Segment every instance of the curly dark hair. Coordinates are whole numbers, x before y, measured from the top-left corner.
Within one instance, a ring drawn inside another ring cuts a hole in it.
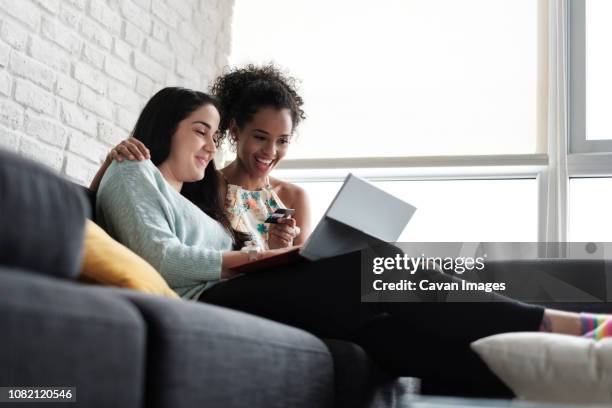
[[[305,114],[302,108],[303,102],[302,98],[297,92],[297,80],[285,74],[273,64],[269,63],[261,66],[250,64],[243,67],[229,69],[215,80],[209,90],[221,103],[221,119],[219,127],[219,145],[229,134],[230,121],[235,121],[238,128],[243,128],[261,108],[272,107],[279,109],[289,109],[292,121],[292,131],[296,128],[301,121],[305,119]]]

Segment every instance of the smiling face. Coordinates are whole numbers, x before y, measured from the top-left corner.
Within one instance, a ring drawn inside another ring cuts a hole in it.
[[[213,158],[216,151],[215,141],[220,119],[219,113],[213,105],[206,104],[193,111],[190,115],[180,122],[172,138],[169,157],[161,165],[165,176],[169,176],[175,182],[191,182],[203,179],[206,166]]]
[[[237,157],[245,170],[254,177],[266,177],[270,172],[286,154],[291,140],[292,132],[292,122],[289,109],[279,109],[268,107],[259,110],[247,124],[241,130],[234,125],[231,130],[233,138],[237,141]]]

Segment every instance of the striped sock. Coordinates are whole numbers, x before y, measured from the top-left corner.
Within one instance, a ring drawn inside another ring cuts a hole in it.
[[[596,340],[600,340],[607,337],[612,337],[612,320],[608,320],[603,323],[599,325],[596,329],[583,335],[583,337],[590,338]]]
[[[581,313],[580,315],[582,336],[598,340],[607,337],[612,336],[612,321],[608,315],[602,315],[587,313]]]

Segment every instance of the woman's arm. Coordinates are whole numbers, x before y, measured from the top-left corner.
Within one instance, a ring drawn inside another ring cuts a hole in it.
[[[177,219],[177,215],[174,205],[160,189],[164,182],[162,177],[150,161],[140,162],[114,163],[109,168],[97,194],[98,219],[103,227],[114,237],[150,263],[164,278],[171,288],[191,287],[201,283],[220,279],[222,270],[222,254],[226,248],[223,243],[227,241],[225,236],[218,236],[219,245],[188,245],[181,241],[175,233]],[[212,228],[209,234],[220,234],[220,229]],[[213,235],[206,238],[213,243],[217,241]],[[211,225],[216,222],[210,219]]]
[[[281,182],[282,187],[279,188],[279,198],[290,208],[295,209],[294,217],[290,219],[280,219],[277,224],[270,224],[269,231],[268,246],[271,248],[283,248],[294,245],[302,245],[311,233],[310,208],[307,195],[304,189],[298,186],[285,182]]]
[[[160,193],[153,165],[149,162],[127,163],[113,166],[102,184],[98,193],[99,221],[116,238],[150,263],[164,278],[171,288],[188,287],[202,282],[228,278],[238,274],[231,269],[250,261],[248,252],[236,251],[190,245],[185,245],[176,235],[170,220],[174,219],[172,204]],[[280,254],[295,248],[282,248],[284,249],[263,251],[256,254],[257,260]]]
[[[222,266],[221,279],[230,278],[244,272],[236,272],[232,269],[251,261],[247,252],[241,251],[227,251],[222,253]],[[256,259],[258,260],[267,258],[287,252],[295,249],[295,246],[293,246],[284,248],[274,249],[258,252],[256,255]]]
[[[106,171],[112,162],[111,153],[109,153],[99,169],[93,179],[89,187],[91,190],[96,191],[98,190],[100,183]],[[110,151],[112,152],[114,149]]]
[[[295,245],[302,245],[308,238],[311,232],[311,215],[309,199],[305,190],[301,187],[295,186],[296,190],[294,194],[294,200],[292,206],[295,210],[295,214],[294,216],[297,225],[300,229],[299,235],[293,241]]]
[[[99,188],[100,183],[106,171],[114,159],[115,161],[122,162],[124,158],[132,161],[150,159],[150,152],[142,142],[134,138],[129,138],[122,141],[110,151],[92,181],[89,188],[95,191]]]

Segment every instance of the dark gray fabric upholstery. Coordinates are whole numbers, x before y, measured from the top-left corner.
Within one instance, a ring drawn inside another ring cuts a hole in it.
[[[81,253],[83,241],[83,227],[89,207],[82,192],[73,185],[59,177],[43,166],[0,149],[0,265],[13,266],[26,270],[58,276],[73,277],[78,274],[81,261]]]
[[[145,325],[135,308],[128,302],[110,291],[93,290],[82,285],[0,266],[0,386],[77,386],[77,403],[67,405],[85,407],[143,407],[145,356]]]
[[[188,407],[284,407],[330,407],[333,403],[333,367],[330,355],[323,343],[313,336],[301,330],[239,312],[201,303],[181,301],[145,295],[126,290],[116,290],[136,305],[144,317],[148,328],[146,407]]]

